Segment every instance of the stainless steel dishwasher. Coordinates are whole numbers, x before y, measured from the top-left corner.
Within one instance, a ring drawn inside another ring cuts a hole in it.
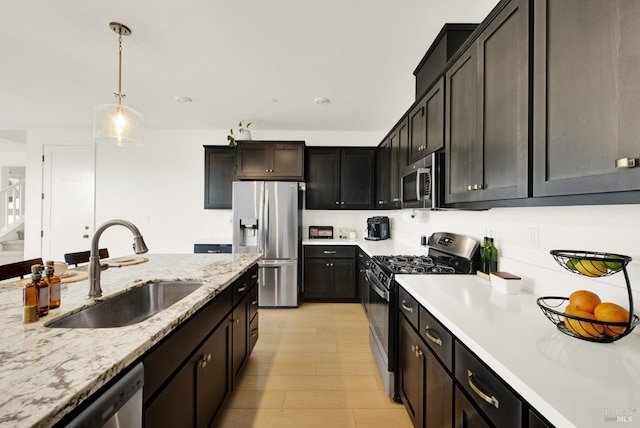
[[[144,368],[142,363],[138,363],[127,373],[123,377],[102,393],[83,411],[66,426],[70,428],[95,428],[101,427],[110,428],[142,428],[142,423]]]

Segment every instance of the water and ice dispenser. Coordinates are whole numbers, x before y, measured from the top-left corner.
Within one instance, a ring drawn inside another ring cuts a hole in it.
[[[240,238],[240,247],[252,247],[257,248],[258,240],[257,242],[258,232],[258,219],[254,217],[247,218],[239,218]]]

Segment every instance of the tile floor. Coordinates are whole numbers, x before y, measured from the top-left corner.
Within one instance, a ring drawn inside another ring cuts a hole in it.
[[[279,427],[333,427],[379,427],[408,428],[413,426],[403,405],[395,403],[386,396],[369,347],[367,319],[360,304],[313,304],[307,303],[297,309],[260,309],[259,340],[249,359],[236,389],[230,397],[218,423],[218,427]]]

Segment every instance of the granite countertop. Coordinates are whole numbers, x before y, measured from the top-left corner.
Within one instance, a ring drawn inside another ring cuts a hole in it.
[[[560,332],[543,314],[536,304],[536,296],[524,291],[515,295],[506,295],[492,288],[489,282],[472,275],[396,275],[398,282],[470,349],[526,400],[556,426],[581,428],[606,426],[619,415],[628,417],[624,426],[640,426],[640,415],[636,412],[640,404],[640,336],[636,331],[613,343],[594,343],[574,338]]]
[[[154,280],[194,280],[207,281],[204,285],[183,299],[156,315],[140,323],[125,327],[102,329],[49,329],[44,325],[93,302],[86,297],[89,288],[87,280],[62,285],[62,305],[35,323],[23,325],[22,291],[20,286],[9,286],[5,281],[0,291],[0,426],[22,427],[33,426],[51,426],[137,359],[258,261],[262,255],[256,254],[145,254],[149,261],[141,264],[104,270],[100,275],[104,298],[123,290]]]

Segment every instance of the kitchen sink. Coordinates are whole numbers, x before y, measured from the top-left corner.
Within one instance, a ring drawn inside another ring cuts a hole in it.
[[[111,328],[127,326],[141,322],[159,313],[193,292],[205,283],[201,281],[155,281],[132,289],[85,308],[77,312],[46,325],[50,328]]]

